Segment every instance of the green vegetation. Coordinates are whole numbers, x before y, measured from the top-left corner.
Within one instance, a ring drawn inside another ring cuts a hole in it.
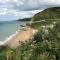
[[[33,21],[38,21],[47,19],[51,20],[49,19],[60,19],[60,7],[52,7],[54,8],[50,8],[46,9],[43,11],[37,14],[33,17]]]
[[[47,26],[53,25],[58,22],[60,22],[60,7],[52,7],[54,8],[49,8],[42,11],[43,12],[38,13],[32,18],[32,22],[36,22],[36,23],[31,23],[30,26],[36,28],[40,29],[42,25],[43,26],[49,25]],[[36,21],[41,21],[39,22]]]
[[[5,57],[7,58],[7,56],[10,58],[11,57],[11,60],[60,60],[60,24],[56,24],[54,27],[54,28],[51,29],[50,28],[48,28],[48,33],[45,30],[43,30],[43,28],[41,30],[39,30],[39,32],[37,34],[36,33],[32,42],[29,43],[21,43],[21,45],[19,46],[16,49],[13,49],[13,50],[12,49],[6,48],[6,50],[3,51],[0,53],[1,56],[1,53],[3,54],[2,56],[5,55]],[[4,55],[3,53],[5,53]],[[8,54],[7,54],[8,53]],[[6,55],[5,55],[6,54]],[[1,60],[2,60],[2,59]]]
[[[5,60],[8,58],[11,60],[60,60],[60,16],[59,18],[60,14],[59,16],[60,11],[59,8],[60,10],[59,6],[58,8],[54,7],[56,8],[50,8],[43,11],[37,14],[33,17],[33,22],[35,22],[30,24],[30,25],[33,29],[34,28],[38,29],[38,31],[34,36],[34,40],[33,38],[32,42],[26,43],[20,43],[22,44],[15,49],[6,48],[0,52],[0,57],[1,55],[6,57],[6,59]],[[41,21],[42,22],[37,22],[37,21]],[[47,14],[45,17],[46,12]],[[48,17],[49,14],[49,19]],[[3,60],[5,59],[0,59]],[[53,15],[50,15],[51,14]],[[51,16],[53,17],[50,17]],[[43,20],[45,21],[42,21]]]

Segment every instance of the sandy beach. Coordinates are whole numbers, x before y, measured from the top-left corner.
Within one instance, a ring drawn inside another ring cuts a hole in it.
[[[8,41],[4,44],[7,45],[11,48],[15,48],[20,45],[21,42],[27,42],[25,41],[29,42],[33,37],[33,35],[38,31],[34,29],[29,27],[24,27],[20,30],[22,31],[20,31]]]

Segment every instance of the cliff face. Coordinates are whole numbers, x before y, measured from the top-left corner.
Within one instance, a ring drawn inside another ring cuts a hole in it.
[[[44,11],[41,12],[36,14],[33,18],[33,21],[38,21],[42,19],[60,19],[60,7],[52,7],[54,8],[49,8],[44,10]]]

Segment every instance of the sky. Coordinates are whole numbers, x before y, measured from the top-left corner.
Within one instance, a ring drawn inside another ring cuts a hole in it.
[[[60,0],[0,0],[0,21],[8,21],[20,19],[26,18],[30,18],[31,17],[35,15],[33,14],[35,14],[42,11],[43,10],[50,7],[59,7],[60,5]]]

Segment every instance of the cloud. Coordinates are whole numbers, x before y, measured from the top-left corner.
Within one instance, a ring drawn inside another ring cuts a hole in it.
[[[3,15],[5,15],[7,10],[6,8],[2,8],[1,10],[0,8],[0,16]]]
[[[18,19],[29,18],[33,16],[35,14],[43,10],[38,10],[26,11],[20,11],[12,9],[2,8],[0,11],[0,20],[4,20],[2,21],[9,20],[14,20]]]
[[[31,17],[35,14],[46,8],[51,7],[60,6],[60,0],[0,0],[0,16],[5,16],[5,14],[8,18],[10,16],[14,16],[14,18],[20,18]],[[11,18],[12,17],[10,17],[10,18]]]
[[[37,13],[43,11],[41,10],[33,10],[31,11],[22,11],[13,13],[15,16],[22,19],[23,18],[28,18],[29,17],[30,18],[31,17]]]
[[[60,6],[60,0],[3,0],[5,1],[0,0],[0,4],[1,2],[2,4],[7,6],[7,8],[17,9],[17,10],[21,11],[24,10],[22,11],[32,10],[36,10],[43,9],[49,7],[56,6]]]
[[[8,3],[8,5],[10,5],[11,6],[11,8],[13,8],[16,9],[20,11],[21,10],[22,11],[23,10],[23,11],[27,11],[27,10],[39,10],[39,9],[44,9],[44,8],[52,7],[52,6],[60,6],[60,0],[57,0],[57,1],[56,0],[8,0],[8,1],[6,1],[6,5]],[[11,5],[12,5],[12,6]]]

